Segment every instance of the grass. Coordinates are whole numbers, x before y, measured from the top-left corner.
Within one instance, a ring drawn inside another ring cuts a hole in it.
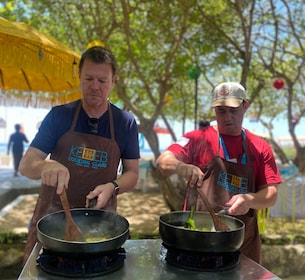
[[[0,269],[1,273],[0,275],[0,279],[10,280],[15,279],[17,279],[21,271],[22,267],[23,252],[24,248],[24,243],[20,241],[16,242],[15,240],[13,247],[11,244],[0,244]]]
[[[263,230],[261,230],[261,234],[263,242],[267,244],[281,245],[282,244],[305,244],[305,219],[298,219],[294,220],[287,218],[268,218],[265,222],[265,226]]]
[[[267,227],[266,228],[266,233],[267,235],[278,234],[287,234],[285,235],[292,234],[304,234],[305,236],[305,219],[298,219],[294,221],[292,219],[284,218],[269,218]]]
[[[281,146],[281,147],[283,151],[287,157],[287,158],[291,160],[295,158],[296,154],[296,153],[295,149],[293,145],[285,145]]]

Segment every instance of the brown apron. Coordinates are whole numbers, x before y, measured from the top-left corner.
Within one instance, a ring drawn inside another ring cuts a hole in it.
[[[51,159],[58,161],[68,168],[70,173],[70,179],[67,194],[71,208],[85,208],[86,195],[98,185],[112,181],[117,178],[117,171],[120,159],[120,149],[115,141],[113,117],[110,105],[108,105],[108,109],[110,124],[111,139],[106,138],[96,135],[86,134],[74,131],[78,119],[81,106],[81,101],[75,113],[73,121],[70,130],[63,135],[59,140],[51,156]],[[57,211],[62,210],[60,199],[56,192],[56,188],[44,185],[42,184],[31,221],[24,254],[24,264],[31,252],[37,240],[36,225],[39,219],[48,214]],[[117,199],[115,194],[103,209],[116,211],[117,203]]]
[[[255,192],[255,186],[253,170],[248,149],[244,138],[243,142],[246,158],[246,164],[234,163],[224,159],[219,156],[219,150],[217,156],[202,169],[205,175],[202,187],[197,189],[198,192],[202,192],[207,196],[208,200],[214,209],[214,211],[220,211],[227,201],[228,202],[233,195],[252,192]],[[257,213],[254,209],[250,209],[246,215],[236,216],[235,217],[241,220],[245,223],[245,235],[244,242],[240,250],[245,255],[260,264],[262,260],[261,253],[261,243],[257,223]],[[198,194],[197,196],[196,210],[201,211],[207,211],[206,206]]]

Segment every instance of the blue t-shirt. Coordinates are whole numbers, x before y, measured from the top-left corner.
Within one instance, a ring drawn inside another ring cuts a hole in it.
[[[30,146],[37,148],[47,154],[52,153],[59,139],[70,129],[79,100],[66,104],[53,107],[43,121],[37,133]],[[129,113],[120,109],[114,105],[110,104],[112,111],[116,143],[118,144],[121,154],[121,159],[136,159],[140,158],[138,135],[138,127],[134,117]],[[110,130],[110,125],[109,114],[108,109],[99,119],[97,135],[111,139]],[[81,106],[81,108],[75,129],[78,132],[90,134],[89,117]]]

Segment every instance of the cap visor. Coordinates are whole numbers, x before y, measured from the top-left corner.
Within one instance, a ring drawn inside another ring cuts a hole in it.
[[[242,99],[224,98],[216,100],[213,101],[211,106],[212,108],[220,106],[235,107],[239,107],[243,101]]]

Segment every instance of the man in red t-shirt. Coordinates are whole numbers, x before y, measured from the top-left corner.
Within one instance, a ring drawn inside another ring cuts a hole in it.
[[[245,222],[245,235],[244,242],[240,250],[245,255],[261,264],[261,241],[259,235],[257,223],[257,210],[273,206],[277,197],[277,185],[282,182],[276,164],[271,147],[266,141],[250,132],[242,127],[243,118],[249,104],[246,97],[246,92],[243,86],[237,83],[227,82],[216,86],[212,93],[212,107],[215,111],[217,125],[193,131],[187,133],[160,155],[156,162],[158,167],[164,175],[178,174],[185,179],[190,187],[197,187],[197,192],[202,192],[207,196],[215,211],[219,211],[218,206],[228,207],[228,214],[235,216]],[[207,210],[199,197],[196,203],[196,210]],[[219,166],[219,157],[226,168],[226,173]]]

